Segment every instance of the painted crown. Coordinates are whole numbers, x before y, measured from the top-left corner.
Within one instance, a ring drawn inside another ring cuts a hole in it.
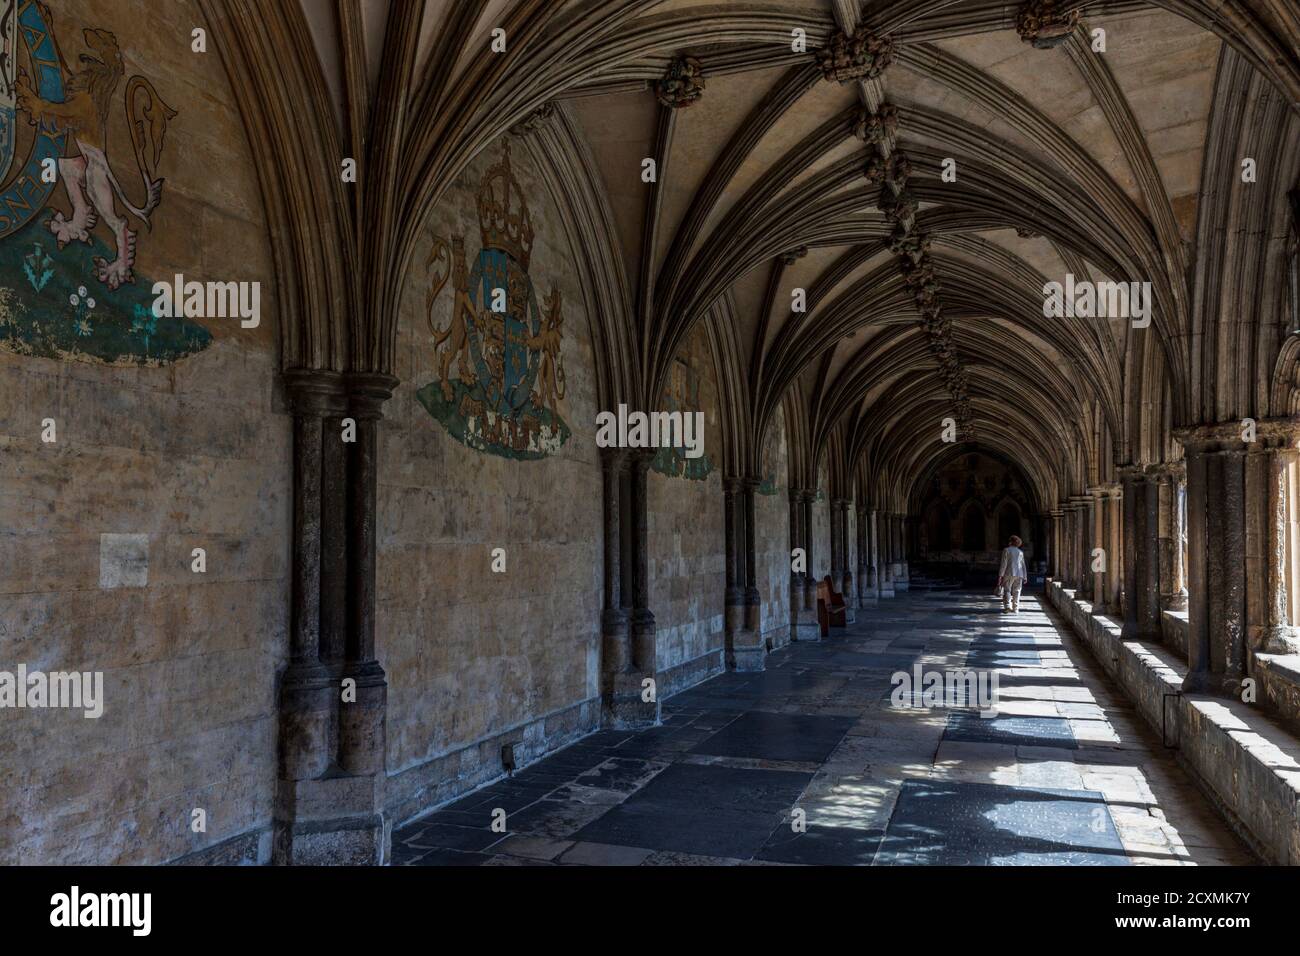
[[[478,191],[477,202],[483,248],[495,248],[505,252],[527,270],[534,238],[534,232],[529,211],[521,189],[511,170],[508,142],[503,145],[503,156],[501,162],[489,168],[481,180]]]

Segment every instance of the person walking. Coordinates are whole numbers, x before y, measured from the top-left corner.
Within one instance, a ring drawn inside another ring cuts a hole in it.
[[[998,583],[1002,597],[1002,610],[1018,613],[1021,590],[1027,576],[1025,559],[1020,547],[1022,541],[1019,536],[1012,535],[1009,540],[1009,546],[1002,551]]]

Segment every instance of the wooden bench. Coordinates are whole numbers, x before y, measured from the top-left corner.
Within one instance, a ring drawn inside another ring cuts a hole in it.
[[[817,612],[821,635],[829,637],[830,626],[845,627],[847,623],[846,618],[845,603],[840,593],[835,590],[829,574],[817,586]]]

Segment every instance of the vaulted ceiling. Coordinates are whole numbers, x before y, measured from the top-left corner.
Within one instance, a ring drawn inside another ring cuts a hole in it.
[[[322,170],[350,149],[384,170],[354,195],[335,188],[312,223],[285,209],[282,253],[299,269],[301,327],[286,340],[286,362],[383,366],[414,232],[441,191],[477,151],[533,113],[558,129],[535,148],[564,153],[576,170],[569,194],[587,196],[582,234],[607,243],[583,251],[600,262],[606,399],[656,397],[673,356],[699,322],[708,325],[724,397],[729,470],[756,473],[762,433],[783,409],[801,484],[827,461],[833,485],[903,504],[914,480],[945,452],[944,421],[1023,466],[1045,503],[1113,478],[1114,465],[1176,456],[1175,427],[1296,412],[1296,357],[1287,280],[1296,232],[1293,191],[1300,180],[1300,10],[1292,0],[1107,0],[1051,3],[978,0],[660,0],[304,0],[269,28],[291,37],[292,52],[271,77],[247,55],[235,61],[253,74],[244,97],[263,124],[283,123],[327,152]],[[1127,319],[1043,318],[1043,285],[1065,277],[1151,282],[1155,301],[1151,326],[1137,330]],[[300,246],[321,229],[352,268],[357,288],[319,302]],[[239,43],[256,43],[253,0],[203,0]],[[295,69],[298,95],[278,104],[272,87]],[[1039,40],[1060,33],[1051,49],[1029,42],[1033,12],[1047,17]],[[885,57],[848,57],[854,38]],[[490,51],[496,28],[505,29],[505,53]],[[1242,182],[1244,159],[1255,160],[1255,182]],[[642,179],[645,158],[656,160],[654,182]],[[800,289],[807,309],[791,308]]]

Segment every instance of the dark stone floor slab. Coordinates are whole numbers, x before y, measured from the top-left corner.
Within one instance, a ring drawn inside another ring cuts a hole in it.
[[[894,671],[910,669],[919,654],[919,651],[907,653],[876,653],[843,651],[834,655],[831,662],[837,665],[857,667],[866,669]]]
[[[730,757],[823,763],[856,720],[848,717],[772,713],[753,711],[743,715],[692,749],[691,753]]]
[[[1078,749],[1078,744],[1074,737],[1068,719],[1057,717],[999,715],[995,717],[984,717],[968,712],[953,712],[949,716],[943,739],[947,741],[1006,744],[1016,746],[1036,746]]]
[[[872,864],[883,836],[883,831],[821,825],[809,825],[805,833],[793,832],[788,823],[778,827],[755,858],[764,861],[808,865],[852,866]]]
[[[502,834],[493,832],[490,827],[490,820],[485,820],[484,825],[467,827],[438,822],[419,822],[401,831],[402,841],[413,848],[436,849],[453,849],[467,851],[475,851],[482,850],[502,839]]]
[[[574,838],[580,841],[744,859],[755,856],[812,779],[812,774],[780,771],[739,769],[712,765],[674,764],[653,778],[636,793],[581,829]]]
[[[678,763],[672,765],[657,775],[626,802],[633,803],[641,801],[701,807],[723,807],[732,806],[748,810],[785,812],[795,804],[812,778],[811,773],[764,769],[744,769],[711,764]]]
[[[591,842],[708,856],[749,859],[761,850],[771,833],[781,822],[781,812],[747,810],[736,807],[718,807],[696,808],[650,801],[630,802],[615,807],[579,832],[577,839]]]
[[[491,856],[483,853],[467,852],[449,849],[435,849],[406,862],[403,865],[422,866],[481,866],[490,860]]]
[[[1098,792],[1009,787],[986,784],[906,780],[875,859],[876,865],[1127,865],[1128,860],[1102,796]]]

